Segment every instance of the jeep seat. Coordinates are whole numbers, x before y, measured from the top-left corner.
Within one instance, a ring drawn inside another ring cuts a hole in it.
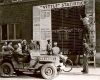
[[[15,60],[19,63],[28,63],[30,60],[30,55],[27,53],[18,54],[17,52],[16,53],[15,51],[13,55]]]

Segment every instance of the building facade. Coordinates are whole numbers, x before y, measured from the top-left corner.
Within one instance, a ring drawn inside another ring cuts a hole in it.
[[[70,55],[74,55],[75,57],[74,59],[76,58],[77,53],[78,54],[82,54],[82,45],[83,35],[81,34],[85,33],[83,31],[84,26],[81,20],[80,21],[80,17],[84,17],[84,16],[88,15],[89,18],[91,23],[90,41],[90,45],[93,45],[94,49],[96,46],[95,27],[95,14],[93,2],[95,0],[0,0],[0,43],[4,42],[5,40],[12,41],[18,41],[24,39],[25,39],[28,41],[32,40],[30,39],[37,40],[40,42],[41,50],[45,50],[45,48],[44,48],[46,44],[44,45],[48,39],[51,39],[52,43],[56,41],[61,50],[67,53],[68,49],[71,53]]]

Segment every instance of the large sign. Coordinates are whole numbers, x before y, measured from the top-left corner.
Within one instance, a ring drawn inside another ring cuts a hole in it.
[[[84,4],[84,2],[82,1],[74,1],[72,2],[66,2],[53,4],[42,5],[38,6],[40,9],[45,10],[50,9],[59,8],[70,7],[79,6],[83,6]]]

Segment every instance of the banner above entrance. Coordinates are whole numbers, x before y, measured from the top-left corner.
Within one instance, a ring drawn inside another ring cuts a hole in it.
[[[77,6],[81,6],[85,5],[84,2],[85,1],[72,1],[74,2],[69,2],[57,3],[53,4],[41,5],[37,7],[40,8],[42,10],[47,10],[48,8],[48,10],[56,8],[60,8],[69,7]]]

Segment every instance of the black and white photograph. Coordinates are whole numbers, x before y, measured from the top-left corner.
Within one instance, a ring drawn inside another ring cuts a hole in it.
[[[100,23],[100,1],[98,0],[0,0],[0,80],[100,80],[100,33],[99,29]]]

